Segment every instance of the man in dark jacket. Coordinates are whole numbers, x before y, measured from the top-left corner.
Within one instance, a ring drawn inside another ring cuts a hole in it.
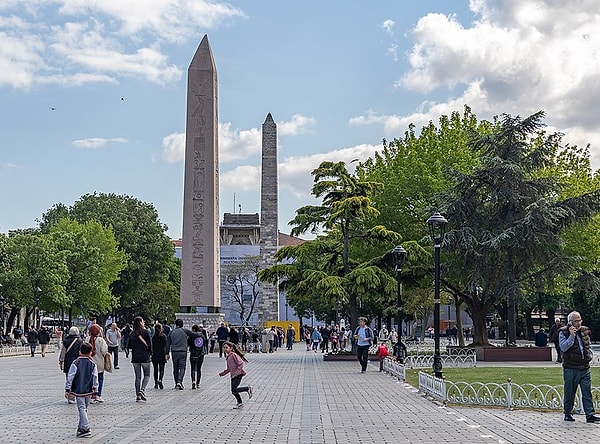
[[[591,391],[591,378],[590,363],[592,359],[591,342],[588,328],[582,325],[582,319],[579,312],[573,311],[568,316],[568,325],[560,329],[559,336],[560,348],[563,354],[564,402],[564,421],[574,421],[572,414],[575,394],[579,385],[581,392],[581,398],[586,418],[586,422],[591,423],[600,422],[600,417],[596,416]]]
[[[34,357],[36,348],[37,347],[38,337],[38,333],[36,329],[32,327],[30,327],[28,332],[27,333],[27,339],[30,347],[31,357]]]
[[[175,388],[179,390],[184,390],[183,381],[185,374],[187,357],[188,343],[188,337],[197,338],[201,334],[183,328],[183,320],[178,318],[175,322],[175,328],[170,333],[168,337],[168,343],[167,350],[170,355],[172,360],[174,381],[175,381]]]
[[[558,363],[562,362],[562,353],[560,349],[559,340],[559,332],[562,326],[560,318],[556,318],[554,323],[551,327],[549,331],[549,340],[554,343],[557,354],[557,361]]]
[[[217,339],[219,346],[219,357],[223,357],[223,344],[228,340],[229,334],[229,330],[226,326],[224,322],[221,322],[220,328],[219,326],[216,331]]]
[[[42,357],[45,357],[45,354],[47,350],[48,345],[50,341],[50,332],[46,327],[42,327],[39,332],[38,335],[39,342],[41,349],[41,353]]]

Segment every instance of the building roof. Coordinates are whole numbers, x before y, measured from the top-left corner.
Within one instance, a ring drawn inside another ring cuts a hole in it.
[[[282,233],[278,230],[278,241],[279,247],[289,246],[293,246],[301,244],[307,241],[305,240],[297,237]]]

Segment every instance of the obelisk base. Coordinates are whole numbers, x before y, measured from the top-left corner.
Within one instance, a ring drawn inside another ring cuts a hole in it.
[[[176,319],[183,319],[184,327],[190,329],[192,325],[202,325],[206,329],[209,334],[214,331],[219,327],[221,322],[224,322],[224,314],[220,313],[176,313],[175,315]]]

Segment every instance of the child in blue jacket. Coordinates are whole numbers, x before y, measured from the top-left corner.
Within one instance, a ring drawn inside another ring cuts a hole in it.
[[[88,343],[82,343],[79,352],[79,357],[72,363],[67,376],[65,388],[65,398],[69,399],[70,396],[75,396],[77,404],[79,416],[79,422],[77,432],[77,437],[87,437],[91,435],[87,413],[87,409],[91,398],[97,398],[98,382],[98,374],[97,367],[91,356],[92,352],[92,345]]]

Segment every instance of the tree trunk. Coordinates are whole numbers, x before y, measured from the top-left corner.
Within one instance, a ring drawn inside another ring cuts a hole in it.
[[[472,331],[473,341],[472,345],[477,346],[488,346],[489,342],[487,334],[487,330],[486,321],[487,310],[475,310],[471,307],[472,314],[471,315],[473,322],[473,327]]]
[[[465,341],[463,332],[462,321],[460,314],[461,311],[462,301],[458,300],[455,299],[455,313],[456,325],[458,332],[458,344],[459,346],[464,347],[465,345]]]

